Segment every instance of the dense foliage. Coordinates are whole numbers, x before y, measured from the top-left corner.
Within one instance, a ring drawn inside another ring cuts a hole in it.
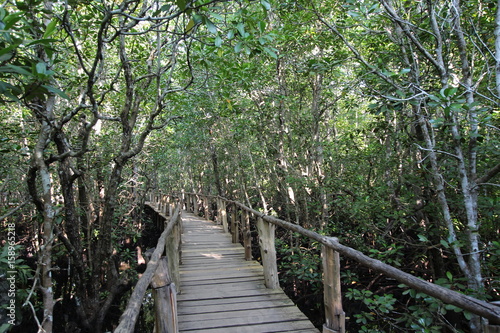
[[[111,329],[128,291],[137,278],[135,252],[145,223],[141,205],[148,190],[184,190],[223,195],[318,232],[339,237],[341,242],[421,278],[490,301],[499,300],[500,260],[499,196],[500,150],[500,20],[496,1],[414,1],[382,0],[308,1],[217,1],[189,0],[67,1],[5,1],[0,8],[0,132],[0,211],[2,222],[0,274],[5,275],[9,264],[7,229],[15,223],[18,280],[16,328],[4,323],[0,330],[69,332],[72,328],[100,332]],[[350,332],[481,332],[480,319],[408,288],[344,259],[342,287]],[[319,245],[297,236],[277,230],[281,283],[318,325],[322,323]]]

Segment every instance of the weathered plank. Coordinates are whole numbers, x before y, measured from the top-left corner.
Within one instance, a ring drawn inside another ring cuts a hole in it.
[[[245,261],[245,249],[239,244],[232,243],[231,234],[224,233],[223,226],[196,217],[191,214],[183,213],[182,260],[180,273],[183,289],[177,298],[178,306],[180,332],[197,332],[220,333],[249,332],[253,333],[266,332],[319,332],[306,317],[280,289],[269,289],[265,286],[262,266],[257,261]]]

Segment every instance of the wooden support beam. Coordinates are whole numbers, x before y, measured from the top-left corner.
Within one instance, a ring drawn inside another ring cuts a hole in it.
[[[165,216],[168,216],[169,214],[169,197],[170,196],[166,195],[164,197],[163,212]]]
[[[182,204],[183,202],[184,208],[185,210],[190,213],[191,211],[191,207],[190,203],[191,199],[191,195],[189,194],[183,193]]]
[[[167,238],[165,246],[165,252],[168,259],[168,266],[170,274],[172,280],[175,284],[178,292],[180,292],[181,288],[180,277],[180,270],[179,268],[181,255],[180,251],[181,241],[181,222],[182,224],[181,214],[177,214],[177,221],[171,221],[168,223],[175,223],[173,227],[172,231]]]
[[[194,213],[194,205],[195,199],[196,201],[195,195],[189,195],[188,204],[189,202],[189,211],[190,213]]]
[[[322,244],[323,279],[324,281],[324,298],[325,316],[326,322],[323,327],[323,333],[345,333],[345,314],[342,308],[342,306],[340,272],[340,264],[339,253],[333,250],[333,249]]]
[[[222,206],[221,201],[222,201],[221,199],[217,197],[215,200],[216,206],[216,210],[217,212],[215,220],[216,224],[220,225],[222,224],[221,215],[222,215],[221,212]]]
[[[228,222],[227,215],[227,210],[226,201],[221,199],[219,199],[220,209],[220,217],[224,232],[227,233],[229,232]]]
[[[183,209],[187,210],[186,201],[186,194],[183,189],[180,195],[180,199],[181,209]]]
[[[483,330],[484,332],[485,333],[500,333],[500,326],[498,325],[485,325]]]
[[[160,214],[161,213],[162,205],[162,197],[161,194],[158,198],[157,203],[156,201],[157,206],[156,204],[157,210]]]
[[[500,321],[490,320],[489,321],[488,325],[484,325],[483,329],[484,331],[484,333],[500,333]],[[500,307],[500,301],[492,301],[494,302],[490,302],[490,304]]]
[[[252,260],[251,236],[250,223],[250,217],[248,212],[244,210],[242,210],[241,215],[241,221],[243,228],[243,237],[245,253],[245,258],[247,261]]]
[[[231,227],[232,239],[232,243],[238,243],[239,241],[239,228],[237,216],[237,206],[233,204],[231,208]]]
[[[257,222],[257,227],[259,235],[259,243],[261,256],[263,265],[265,284],[267,288],[272,289],[276,289],[280,288],[279,283],[277,265],[276,251],[275,244],[275,225],[269,223],[264,221],[261,217],[258,217]]]
[[[167,257],[162,257],[160,260],[154,276],[151,281],[151,286],[153,289],[153,293],[155,313],[155,333],[179,333],[178,326],[176,292],[175,282],[173,283],[169,273]]]
[[[174,200],[176,199],[172,199],[172,200],[169,205],[169,216],[172,216],[175,209],[176,204]]]
[[[204,215],[205,219],[208,220],[209,220],[209,206],[208,208],[209,201],[207,197],[208,196],[203,196]]]
[[[194,214],[196,216],[198,216],[199,212],[198,196],[195,194],[193,194],[193,198]]]

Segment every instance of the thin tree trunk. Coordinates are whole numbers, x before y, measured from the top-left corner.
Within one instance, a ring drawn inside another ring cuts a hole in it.
[[[48,141],[52,132],[52,124],[49,122],[53,120],[53,111],[55,100],[55,96],[49,96],[44,105],[45,110],[35,110],[34,113],[40,113],[44,116],[39,117],[41,124],[38,140],[33,153],[33,165],[38,171],[41,182],[42,193],[40,197],[42,205],[41,213],[43,218],[41,233],[42,244],[41,244],[38,264],[40,273],[40,290],[42,294],[43,308],[43,318],[39,332],[44,332],[51,333],[53,328],[53,315],[55,300],[54,302],[52,272],[52,251],[54,239],[53,228],[54,230],[54,219],[56,215],[55,205],[53,202],[52,192],[53,184],[49,168],[45,161],[44,152]],[[35,197],[35,201],[40,200]]]
[[[500,96],[500,0],[497,0],[497,4],[496,8],[497,8],[495,20],[495,28],[494,32],[495,38],[495,64],[496,84],[496,88],[497,98],[499,98]]]

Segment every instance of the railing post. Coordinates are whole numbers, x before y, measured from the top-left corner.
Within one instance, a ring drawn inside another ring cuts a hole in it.
[[[192,204],[193,200],[193,196],[190,194],[188,194],[186,198],[186,210],[190,213],[194,212],[193,211],[193,206]]]
[[[164,196],[162,193],[159,198],[158,207],[158,212],[161,214],[163,212],[164,206]]]
[[[204,215],[205,219],[208,220],[209,220],[209,209],[208,205],[209,201],[207,197],[205,196],[203,196]]]
[[[175,200],[176,201],[177,199],[176,198],[172,196],[171,201],[170,199],[168,210],[169,208],[169,216],[172,216],[175,210],[176,206]]]
[[[483,326],[483,329],[484,333],[500,333],[500,322],[489,322],[488,324]],[[495,301],[493,302],[490,303],[497,306],[500,306],[500,301]]]
[[[198,196],[195,194],[193,194],[193,201],[194,211],[193,213],[197,216],[198,216],[199,210],[198,200]]]
[[[326,322],[323,327],[323,333],[345,333],[345,314],[342,308],[340,273],[340,264],[339,253],[330,248],[323,245],[322,248],[323,273],[324,285],[324,302]]]
[[[190,195],[185,193],[183,193],[183,196],[181,200],[181,204],[183,205],[185,211],[190,212]]]
[[[484,326],[484,333],[500,333],[500,326],[498,325],[491,325],[489,324]]]
[[[156,205],[157,209],[156,216],[156,225],[158,229],[163,230],[164,226],[163,223],[164,221],[161,216],[162,200],[162,195],[160,191],[158,194]]]
[[[180,262],[181,230],[181,225],[182,221],[181,217],[181,213],[179,210],[179,214],[177,217],[177,221],[170,220],[169,224],[170,223],[176,223],[171,233],[167,238],[165,248],[165,252],[168,259],[168,266],[170,274],[172,280],[175,284],[179,293],[181,289],[180,278],[180,273],[179,266]],[[178,203],[183,207],[182,206],[182,202]]]
[[[276,251],[275,244],[275,225],[269,223],[264,221],[261,217],[258,217],[257,222],[257,227],[259,235],[259,243],[261,256],[263,264],[264,276],[265,284],[267,288],[272,289],[279,289],[279,283],[277,267]]]
[[[159,262],[156,272],[151,281],[151,286],[153,290],[153,294],[155,311],[155,332],[160,333],[178,333],[177,305],[176,298],[176,288],[170,277],[168,269],[168,261],[166,257],[162,257]]]
[[[163,205],[162,203],[163,213],[166,217],[168,213],[168,197],[169,196],[165,195],[163,197]]]
[[[167,205],[165,209],[168,214],[168,216],[172,216],[173,212],[173,210],[171,208],[173,204],[175,207],[174,199],[172,195],[171,194],[167,196],[167,200],[166,205]]]
[[[252,260],[251,236],[250,223],[250,218],[249,214],[246,210],[242,210],[241,221],[243,228],[243,237],[245,253],[245,260],[249,261]]]
[[[232,243],[238,243],[239,241],[239,227],[237,221],[237,206],[234,204],[233,203],[231,210],[231,227],[232,239]]]
[[[222,225],[225,233],[227,233],[229,232],[227,214],[227,208],[226,201],[222,199],[219,199],[220,207],[220,216]]]
[[[221,199],[218,197],[216,197],[215,200],[216,206],[216,210],[217,212],[215,220],[216,224],[221,225],[222,225],[221,214],[222,205],[221,204]]]
[[[180,198],[181,210],[185,208],[187,211],[188,209],[189,208],[185,207],[185,201],[186,203],[185,197],[186,195],[184,190],[182,190],[181,193]]]

